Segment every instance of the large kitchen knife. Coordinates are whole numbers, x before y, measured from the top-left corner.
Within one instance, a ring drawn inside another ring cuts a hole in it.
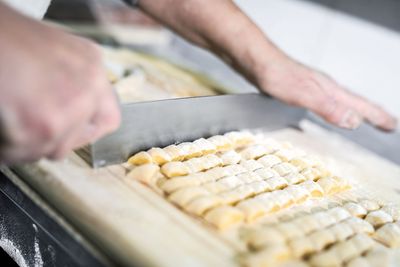
[[[130,155],[141,150],[156,146],[162,147],[173,143],[193,140],[197,138],[209,136],[233,130],[261,128],[268,130],[275,130],[291,126],[297,126],[299,121],[305,116],[305,110],[293,107],[259,93],[251,93],[249,94],[242,94],[211,96],[173,99],[125,104],[121,106],[122,120],[120,128],[113,133],[101,139],[90,146],[90,152],[91,162],[94,167],[99,167],[126,161]]]

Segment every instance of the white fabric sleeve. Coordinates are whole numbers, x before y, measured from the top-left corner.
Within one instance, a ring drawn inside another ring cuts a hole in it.
[[[51,0],[0,0],[0,1],[5,3],[22,13],[28,16],[38,19],[42,19],[48,8],[50,4]]]

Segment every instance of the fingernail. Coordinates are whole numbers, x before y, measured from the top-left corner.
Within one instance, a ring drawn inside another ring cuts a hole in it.
[[[384,111],[380,112],[374,111],[376,112],[371,112],[369,113],[367,118],[368,118],[369,123],[376,127],[378,127],[385,130],[392,130],[396,129],[397,125],[397,119],[391,116]]]
[[[350,129],[355,129],[359,127],[361,125],[362,121],[362,117],[357,113],[352,110],[348,110],[343,117],[340,123],[339,124],[340,127]]]

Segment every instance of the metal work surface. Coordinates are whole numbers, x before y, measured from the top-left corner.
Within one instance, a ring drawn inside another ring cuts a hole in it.
[[[92,147],[93,166],[98,167],[125,161],[132,153],[155,146],[165,146],[175,142],[181,142],[209,136],[234,130],[263,128],[265,130],[275,130],[290,126],[295,126],[305,115],[305,110],[289,106],[262,94],[240,94],[165,100],[158,101],[127,104],[122,106],[122,122],[119,130],[95,143]]]
[[[13,258],[21,267],[34,266],[40,267],[44,266],[71,267],[75,267],[79,266],[86,267],[106,267],[101,262],[90,253],[62,227],[56,222],[45,212],[39,207],[8,178],[4,173],[0,171],[0,246],[13,257]]]

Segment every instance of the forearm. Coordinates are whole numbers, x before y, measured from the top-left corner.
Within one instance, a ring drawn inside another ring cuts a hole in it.
[[[265,68],[276,60],[284,55],[278,48],[271,43],[260,29],[230,0],[167,0],[163,1],[151,0],[141,0],[139,5],[142,10],[164,23],[184,37],[198,45],[208,49],[219,55],[228,63],[245,75],[248,79],[257,84],[259,83],[259,74],[264,73]]]

